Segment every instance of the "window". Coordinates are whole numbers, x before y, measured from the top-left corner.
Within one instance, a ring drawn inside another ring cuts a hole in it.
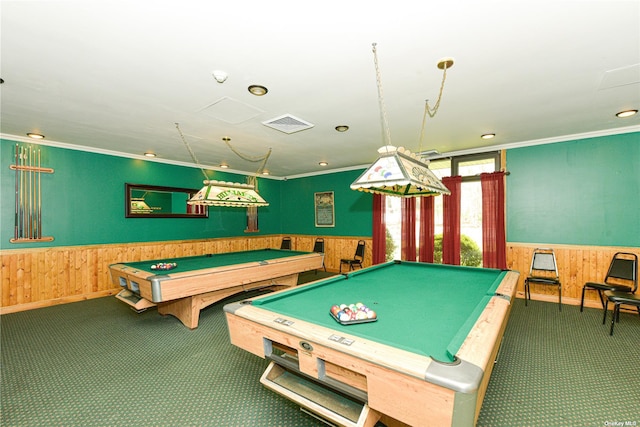
[[[478,266],[482,265],[482,199],[480,179],[480,174],[494,172],[500,170],[500,152],[491,152],[433,160],[429,163],[429,167],[439,179],[448,176],[462,176],[461,203],[461,264],[466,265]],[[395,246],[390,259],[401,259],[401,199],[397,197],[386,197],[386,204],[385,219],[388,237],[392,240]],[[443,197],[437,196],[434,200],[434,226],[436,253],[434,261],[441,263],[441,238],[443,231]],[[419,253],[419,215],[421,198],[417,198],[416,209],[417,216],[416,223],[417,252]]]

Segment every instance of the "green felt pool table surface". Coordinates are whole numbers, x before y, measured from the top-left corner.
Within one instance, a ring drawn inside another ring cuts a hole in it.
[[[222,267],[246,263],[257,262],[265,262],[275,259],[307,254],[308,252],[274,249],[261,249],[254,250],[183,257],[122,263],[131,268],[134,268],[158,274],[172,274],[190,272],[210,268]],[[152,266],[160,263],[176,263],[176,267],[169,270],[160,270],[152,269]]]
[[[339,276],[309,285],[253,300],[252,304],[257,307],[333,329],[446,362],[452,362],[457,352],[478,318],[496,292],[506,273],[500,270],[408,262],[393,262],[350,273],[347,277]],[[348,304],[360,302],[377,312],[376,322],[345,325],[338,323],[330,314],[331,305]]]

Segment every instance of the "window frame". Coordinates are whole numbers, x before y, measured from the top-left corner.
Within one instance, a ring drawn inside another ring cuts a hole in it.
[[[494,172],[500,171],[501,167],[501,155],[500,151],[494,151],[492,152],[488,152],[465,155],[451,157],[451,176],[458,176],[459,172],[460,164],[471,161],[477,160],[494,159]],[[465,182],[476,181],[480,180],[480,174],[463,176],[461,181]]]

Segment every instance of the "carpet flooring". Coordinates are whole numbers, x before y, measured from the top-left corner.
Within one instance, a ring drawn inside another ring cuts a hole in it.
[[[103,298],[4,315],[0,318],[1,348],[0,426],[13,427],[171,426],[278,427],[325,426],[321,422],[300,411],[297,406],[263,387],[258,381],[268,362],[230,345],[222,307],[225,303],[248,296],[240,295],[210,306],[201,312],[198,329],[189,330],[172,316],[161,316],[153,309],[137,314],[113,297]],[[478,426],[640,426],[640,319],[637,314],[623,313],[613,336],[609,336],[609,322],[602,326],[602,311],[566,306],[559,312],[556,304],[533,301],[526,308],[522,300],[516,300],[478,422]]]

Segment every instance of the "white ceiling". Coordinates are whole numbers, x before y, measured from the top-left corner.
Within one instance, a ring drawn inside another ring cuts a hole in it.
[[[640,108],[640,2],[615,0],[551,1],[331,1],[140,1],[1,1],[1,130],[3,138],[36,132],[46,135],[45,143],[84,147],[92,151],[138,156],[147,151],[155,152],[159,161],[194,163],[176,128],[178,124],[200,164],[208,167],[228,163],[232,170],[255,173],[261,163],[242,160],[221,139],[229,136],[234,150],[253,159],[273,150],[266,167],[274,177],[288,177],[330,169],[350,168],[372,162],[384,141],[371,43],[376,43],[391,143],[414,151],[435,149],[442,153],[476,152],[491,144],[500,147],[610,133],[640,130],[640,115],[625,119],[615,118],[616,111]],[[443,73],[435,66],[442,57],[454,57],[455,65],[449,70],[439,113],[427,121],[422,144],[420,133],[426,98],[435,104]],[[288,114],[314,125],[311,129],[289,134],[266,127],[261,123]],[[268,95],[253,97],[246,88],[253,83],[268,87]],[[229,77],[222,85],[211,76],[214,70],[224,70]],[[480,139],[480,135],[491,132],[498,134],[491,142]],[[351,129],[341,134],[333,128],[345,124]],[[323,169],[317,162],[326,160],[330,165]]]

